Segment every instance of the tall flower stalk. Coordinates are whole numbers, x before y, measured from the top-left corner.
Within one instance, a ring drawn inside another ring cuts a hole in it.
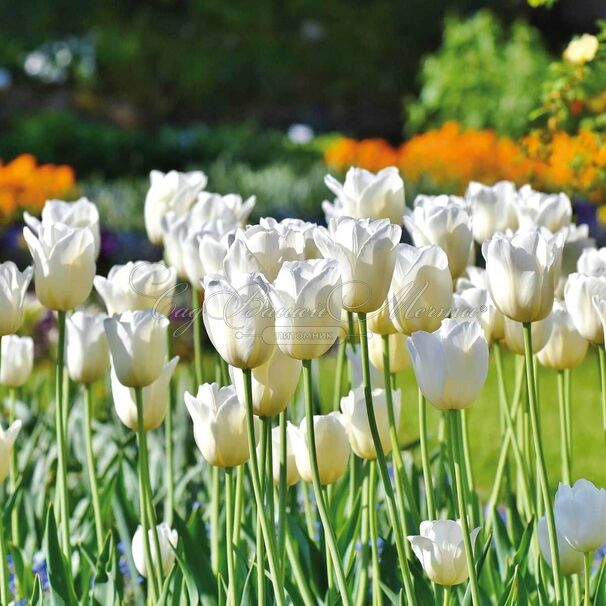
[[[95,534],[99,553],[101,553],[103,546],[103,531],[96,473],[96,467],[92,441],[92,425],[93,409],[92,386],[90,383],[83,386],[85,405],[85,436],[86,450],[87,468],[92,508],[94,517],[95,527]]]

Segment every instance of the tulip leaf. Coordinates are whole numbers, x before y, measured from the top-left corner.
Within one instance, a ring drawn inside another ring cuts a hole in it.
[[[43,594],[41,585],[40,576],[35,574],[34,584],[31,596],[29,602],[30,606],[43,606],[44,601],[43,598]]]
[[[492,544],[492,531],[486,539],[482,550],[479,556],[480,557],[476,557],[475,565],[476,569],[476,576],[479,580],[489,552]],[[471,590],[468,584],[464,597],[463,602],[463,606],[471,605]]]
[[[606,558],[604,558],[601,563],[599,573],[596,581],[594,599],[593,603],[597,605],[598,604],[606,604]]]

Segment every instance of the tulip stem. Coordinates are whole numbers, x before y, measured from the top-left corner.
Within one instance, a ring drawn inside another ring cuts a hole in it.
[[[419,387],[418,394],[418,409],[419,425],[420,445],[421,459],[426,497],[427,511],[427,516],[429,520],[436,520],[436,515],[434,501],[433,486],[430,461],[428,447],[427,422],[427,406],[425,398]]]
[[[233,541],[233,468],[225,468],[225,483],[226,489],[225,493],[226,519],[226,553],[228,573],[228,606],[237,606],[237,594],[235,570],[234,564]]]
[[[201,317],[200,294],[199,290],[192,285],[192,305],[194,317],[193,326],[194,355],[195,371],[195,377],[197,386],[202,384],[203,380],[202,351],[202,343],[201,334],[202,326]]]
[[[598,346],[598,351],[600,375],[601,387],[601,402],[603,422],[603,429],[605,438],[606,440],[606,344],[603,343]]]
[[[448,414],[449,418],[450,440],[451,450],[455,473],[455,483],[458,512],[463,533],[463,537],[472,599],[474,606],[481,606],[480,597],[474,557],[467,515],[467,508],[465,488],[463,478],[463,474],[464,456],[462,452],[462,443],[460,411],[456,410],[451,410]]]
[[[4,524],[4,519],[3,512],[0,510],[0,559],[1,557],[0,566],[0,602],[7,605],[11,602],[11,594],[9,588],[9,576],[7,562],[7,551]]]
[[[474,488],[475,484],[471,460],[470,449],[469,444],[468,425],[467,421],[468,417],[468,410],[461,410],[460,418],[461,422],[461,430],[464,460],[464,473],[466,493],[466,501],[469,509],[471,525],[474,527],[479,521],[479,511],[477,516],[474,498]]]
[[[15,442],[10,454],[10,485],[11,493],[15,492],[17,483],[18,471],[17,445]],[[11,517],[11,535],[13,545],[17,546],[20,544],[18,514],[18,508],[15,503],[12,508]],[[9,390],[9,427],[15,421],[16,415],[16,389],[12,386]]]
[[[570,472],[570,453],[568,447],[568,441],[566,425],[565,389],[565,384],[564,371],[560,369],[557,374],[558,398],[559,411],[560,429],[560,443],[562,472],[562,481],[566,484],[570,484],[571,473]]]
[[[338,347],[336,371],[333,396],[333,410],[338,411],[340,406],[340,401],[342,393],[343,374],[346,358],[346,348],[347,344],[345,340],[341,339]]]
[[[569,457],[570,473],[572,477],[572,466],[573,462],[572,447],[572,436],[570,407],[571,393],[571,369],[564,369],[564,404],[565,420],[566,436],[567,450]]]
[[[87,467],[89,483],[91,503],[94,515],[95,531],[98,553],[101,553],[103,546],[103,534],[101,514],[96,473],[96,468],[92,440],[92,421],[93,411],[92,384],[87,384],[83,386],[85,405],[85,433],[86,451]]]
[[[593,558],[593,552],[584,553],[584,606],[591,606],[590,585],[591,570]]]
[[[369,478],[369,474],[363,470],[363,474],[361,500],[361,517],[360,540],[360,569],[357,575],[356,600],[355,602],[356,606],[363,606],[367,600],[369,548],[369,509],[368,496],[369,492],[368,488]]]
[[[175,503],[174,486],[174,455],[173,432],[173,418],[176,402],[173,379],[171,375],[168,385],[168,404],[165,419],[165,440],[166,462],[166,484],[167,498],[165,506],[165,518],[168,525],[172,526],[173,515]],[[167,331],[167,359],[171,360],[171,354],[172,344],[170,331]]]
[[[285,571],[286,567],[285,554],[286,525],[287,523],[286,517],[287,479],[287,413],[285,409],[279,415],[280,457],[279,479],[278,500],[278,543],[279,557],[281,565],[281,580],[284,581]]]
[[[241,521],[242,513],[242,505],[244,482],[244,475],[245,469],[243,465],[239,465],[237,469],[235,494],[234,515],[234,520],[233,543],[237,548],[240,540]]]
[[[373,575],[372,579],[373,591],[373,605],[382,606],[383,600],[381,589],[380,566],[379,562],[378,543],[377,515],[376,510],[376,461],[369,461],[370,468],[368,486],[368,504],[369,526],[371,542],[371,549],[372,567]]]
[[[303,370],[305,405],[305,409],[307,428],[307,439],[312,478],[312,482],[318,510],[324,531],[324,535],[332,561],[335,575],[343,604],[347,606],[351,606],[351,598],[349,593],[334,531],[331,525],[322,490],[317,457],[313,409],[313,393],[311,360],[303,360]]]
[[[219,468],[213,465],[211,472],[211,519],[210,523],[211,545],[211,568],[214,574],[218,576],[219,570],[219,495],[220,485]]]
[[[385,494],[389,520],[394,532],[397,553],[407,601],[411,604],[415,603],[413,584],[406,555],[405,541],[397,510],[394,494],[376,420],[372,396],[372,390],[370,374],[370,364],[368,346],[368,337],[366,313],[358,312],[361,351],[365,401],[370,430],[377,456],[377,462]]]
[[[449,606],[450,602],[451,590],[450,586],[444,586],[443,597],[443,606]]]
[[[245,398],[247,417],[247,434],[250,454],[249,465],[257,511],[257,517],[259,521],[267,554],[276,603],[280,606],[285,606],[284,591],[280,581],[280,570],[278,566],[273,536],[270,532],[265,513],[260,481],[256,447],[252,390],[252,375],[250,369],[243,369]]]
[[[557,604],[561,603],[562,595],[560,576],[560,566],[558,544],[553,511],[549,489],[549,485],[538,421],[538,403],[536,397],[534,370],[532,351],[532,344],[531,323],[526,321],[523,325],[525,352],[525,357],[529,414],[535,453],[537,461],[537,471],[542,492],[549,537],[555,595]]]

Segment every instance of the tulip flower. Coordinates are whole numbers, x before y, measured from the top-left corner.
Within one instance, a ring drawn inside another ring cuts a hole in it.
[[[436,246],[424,246],[419,248],[401,243],[397,248],[395,265],[391,289],[393,294],[391,315],[394,323],[400,332],[407,334],[420,330],[433,331],[440,327],[441,322],[450,312],[452,301],[452,280],[448,264],[448,259],[443,250]]]
[[[556,301],[552,313],[547,317],[552,319],[552,329],[546,345],[538,350],[537,358],[542,365],[557,370],[572,369],[578,367],[585,359],[588,349],[589,342],[581,336],[575,327],[571,315],[568,311],[565,303]],[[533,324],[533,346],[535,341],[534,326]]]
[[[440,196],[419,196],[415,199],[413,211],[406,209],[404,217],[404,223],[416,246],[436,245],[443,249],[446,254],[451,275],[455,279],[461,275],[469,264],[470,257],[473,247],[472,221],[465,205],[461,200],[450,196],[442,195]]]
[[[230,280],[217,274],[206,276],[204,280],[205,298],[203,308],[203,321],[210,339],[217,351],[228,364],[241,369],[250,369],[262,365],[271,357],[274,347],[274,323],[273,310],[267,293],[269,288],[267,281],[261,273],[241,274]]]
[[[42,304],[48,309],[67,311],[75,308],[84,302],[91,292],[95,270],[95,257],[94,238],[89,228],[73,228],[61,223],[54,223],[49,225],[41,224],[37,238],[29,228],[24,228],[23,235],[34,261],[34,275],[36,295]]]
[[[452,319],[445,319],[438,331],[431,333],[421,331],[413,333],[408,339],[408,347],[418,384],[424,396],[439,410],[463,409],[472,405],[484,385],[488,370],[488,344],[478,321],[462,322]]]
[[[102,379],[109,367],[109,350],[104,328],[105,315],[80,311],[75,311],[67,320],[67,352],[66,361],[68,373],[73,382],[87,384]]]
[[[322,485],[332,484],[342,477],[347,469],[350,453],[350,447],[342,414],[335,412],[325,415],[314,415],[313,419],[315,438],[315,448],[318,461],[319,478]],[[293,432],[293,447],[297,469],[302,479],[306,482],[311,483],[313,479],[307,437],[306,418],[301,421],[298,431]]]
[[[351,217],[358,219],[387,219],[393,223],[399,225],[405,208],[405,200],[404,183],[396,167],[386,167],[375,174],[362,168],[351,167],[348,171],[343,184],[330,175],[326,175],[324,180],[326,185],[336,196],[335,207],[326,202],[323,206],[326,213],[335,217],[339,215]]]
[[[578,273],[597,277],[602,276],[606,276],[606,246],[599,249],[591,247],[587,247],[582,252],[577,262],[577,269]]]
[[[606,299],[606,275],[597,277],[574,273],[568,277],[564,292],[565,302],[575,327],[580,334],[591,343],[600,345],[604,343],[604,331],[598,308],[594,306],[593,299],[601,300]]]
[[[341,409],[351,449],[358,457],[368,460],[376,460],[377,454],[370,430],[369,420],[366,409],[364,387],[360,386],[350,391],[348,395],[341,399]],[[375,388],[372,392],[374,409],[380,440],[383,450],[386,455],[390,453],[392,449],[387,403],[385,389]],[[392,390],[395,421],[397,427],[400,417],[400,390]]]
[[[226,229],[232,229],[238,226],[244,226],[256,203],[256,196],[251,196],[244,201],[239,194],[231,194],[223,195],[204,191],[199,194],[196,202],[191,210],[191,217],[194,225],[199,225],[211,221],[218,221],[222,223]]]
[[[454,293],[453,298],[453,317],[460,319],[477,319],[480,323],[489,344],[496,342],[504,336],[504,317],[497,309],[492,300],[488,291],[484,288],[480,288],[471,286]],[[461,284],[460,279],[457,284]]]
[[[205,460],[211,465],[226,468],[234,467],[245,463],[249,458],[249,444],[246,425],[246,407],[239,402],[234,386],[220,387],[215,383],[210,384],[206,383],[200,386],[196,395],[186,392],[184,397],[186,406],[193,422],[194,436],[197,445]],[[258,426],[258,421],[255,416],[255,437]]]
[[[583,554],[573,549],[564,538],[558,528],[557,533],[558,550],[560,561],[560,572],[565,576],[580,573],[583,569]],[[549,537],[545,515],[538,520],[538,540],[542,555],[549,566],[551,566],[551,557]]]
[[[146,431],[150,431],[159,427],[164,420],[169,404],[169,387],[171,379],[180,357],[176,356],[166,363],[159,377],[152,383],[142,388],[143,407],[143,426]],[[117,415],[122,423],[133,431],[137,431],[138,420],[135,390],[122,384],[119,380],[113,367],[111,373],[111,387],[114,404]]]
[[[518,232],[514,235],[508,236],[497,234],[489,241],[485,242],[482,247],[482,252],[486,262],[486,271],[489,292],[494,303],[499,311],[511,319],[520,322],[535,322],[548,316],[552,308],[555,290],[560,274],[562,251],[564,244],[564,234],[559,234],[555,237],[549,237],[546,232],[536,229]]]
[[[462,583],[468,579],[469,569],[464,547],[463,530],[460,521],[446,520],[437,520],[435,521],[423,521],[420,525],[420,535],[407,537],[426,574],[432,582],[448,587]],[[471,540],[473,544],[481,528],[475,528],[470,534]]]
[[[31,267],[27,267],[23,272],[20,272],[15,264],[10,260],[0,264],[0,336],[12,334],[18,330],[22,323],[25,298],[26,293],[31,280],[33,271]]]
[[[223,263],[234,236],[233,231],[223,232],[221,227],[215,223],[211,222],[196,230],[190,231],[182,243],[183,259],[183,264],[186,276],[189,281],[195,288],[200,289],[205,275],[218,274],[223,273]]]
[[[179,216],[173,210],[162,217],[161,223],[165,256],[169,266],[175,269],[178,278],[187,280],[188,276],[185,267],[185,254],[183,249],[184,243],[190,230],[190,218],[188,214]]]
[[[286,454],[286,482],[287,486],[292,486],[302,479],[297,468],[295,459],[294,442],[296,438],[294,434],[299,430],[292,422],[287,422],[287,426],[286,433],[287,437],[286,442],[287,447]],[[280,481],[280,473],[281,465],[280,454],[281,450],[280,431],[280,427],[274,427],[272,430],[272,474],[274,483],[278,485]]]
[[[335,258],[338,262],[343,284],[343,307],[348,311],[359,313],[366,313],[378,310],[384,304],[391,282],[396,256],[396,248],[401,236],[401,227],[392,224],[387,220],[354,219],[350,217],[341,217],[330,220],[328,229],[318,228],[314,236],[317,247],[325,258]],[[381,267],[381,271],[377,271],[377,267]]]
[[[352,388],[363,386],[363,375],[362,362],[359,350],[346,349],[346,357],[350,373],[350,383]],[[373,364],[370,368],[371,386],[385,388],[385,382],[383,372],[381,372]]]
[[[569,198],[565,193],[547,194],[533,190],[529,184],[521,187],[516,198],[516,210],[520,229],[524,230],[537,227],[544,227],[554,234],[571,223],[572,212],[572,206]]]
[[[279,222],[272,218],[261,218],[259,223],[263,228],[275,230],[284,235],[290,231],[298,232],[303,236],[305,244],[303,256],[305,260],[320,258],[323,257],[315,244],[314,235],[317,228],[317,224],[299,219],[289,218],[284,219]]]
[[[178,541],[178,536],[177,531],[170,528],[166,522],[156,526],[157,539],[158,537],[160,552],[160,564],[164,575],[167,576],[175,560],[175,551]],[[144,547],[143,528],[139,525],[133,537],[131,546],[134,563],[139,574],[147,579],[149,573],[144,553]],[[151,558],[154,566],[158,566],[158,557],[154,539],[153,541],[154,529],[148,529],[151,554]]]
[[[474,239],[479,245],[491,238],[495,233],[517,228],[517,219],[515,207],[515,202],[518,194],[514,183],[507,181],[500,181],[491,186],[473,181],[469,183],[465,196],[465,198],[471,209],[473,232]]]
[[[525,355],[525,350],[523,328],[522,323],[511,320],[505,316],[504,331],[504,343],[510,352],[520,355]],[[532,353],[538,353],[545,347],[549,340],[552,332],[554,320],[553,321],[553,311],[545,318],[537,322],[533,322],[531,326],[532,346]]]
[[[281,352],[279,348],[275,347],[270,357],[264,364],[252,369],[252,385],[253,407],[255,414],[262,417],[270,417],[276,415],[285,410],[288,403],[293,397],[297,387],[302,367],[301,361],[288,356]],[[243,370],[230,366],[229,371],[240,402],[245,403]]]
[[[167,318],[151,310],[138,310],[112,316],[103,321],[109,347],[112,364],[119,382],[128,387],[145,387],[156,381],[163,371],[167,352],[167,340],[166,335],[169,323]]]
[[[110,269],[107,278],[97,275],[94,280],[95,288],[103,300],[110,315],[127,311],[153,309],[161,314],[169,315],[172,305],[172,299],[176,289],[177,274],[174,268],[168,268],[163,262],[153,263],[145,261],[138,261],[114,266]]]
[[[402,334],[392,334],[388,336],[389,342],[389,367],[391,373],[398,373],[403,371],[410,366],[410,358],[406,343],[407,337]],[[369,340],[369,355],[371,364],[378,370],[383,371],[383,343],[380,335],[373,335]],[[374,380],[370,380],[372,385],[382,385],[383,381],[377,384]]]
[[[572,224],[559,230],[565,234],[565,242],[562,255],[562,263],[560,279],[556,291],[557,298],[564,299],[564,290],[567,279],[569,275],[575,272],[584,273],[595,275],[590,271],[586,271],[580,268],[579,264],[587,251],[595,251],[595,239],[589,237],[589,226],[585,224],[581,225]]]
[[[0,425],[0,483],[5,481],[9,474],[9,467],[10,455],[17,437],[21,429],[22,424],[20,420],[15,420],[5,431]]]
[[[194,203],[199,192],[206,186],[207,176],[201,171],[195,171],[187,173],[172,171],[164,173],[153,169],[150,174],[150,187],[146,196],[144,213],[146,230],[150,241],[155,244],[162,244],[163,233],[162,228],[162,219],[170,210],[180,216],[185,214]]]
[[[6,387],[12,388],[16,388],[25,384],[29,378],[33,369],[34,355],[34,345],[32,337],[21,337],[14,335],[8,335],[1,338],[1,355],[0,378],[0,384]]]
[[[88,228],[91,232],[93,236],[95,244],[95,256],[98,256],[100,249],[100,235],[99,212],[96,205],[87,198],[83,197],[73,202],[68,202],[60,200],[47,200],[43,207],[40,220],[24,211],[24,220],[26,224],[35,234],[39,234],[41,226],[49,226],[56,223],[61,223],[74,228]]]

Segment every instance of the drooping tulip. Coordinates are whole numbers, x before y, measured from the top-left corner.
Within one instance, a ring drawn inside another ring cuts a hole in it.
[[[32,268],[28,267],[21,273],[12,261],[7,261],[0,264],[0,336],[12,334],[18,330],[22,324],[25,296],[31,280],[33,272]]]
[[[369,313],[377,310],[384,304],[391,282],[396,256],[396,248],[401,236],[401,228],[385,219],[381,220],[357,219],[343,216],[331,220],[327,229],[318,227],[314,236],[317,247],[325,258],[335,258],[338,262],[343,284],[343,306],[346,310],[358,313]]]
[[[558,193],[548,194],[533,190],[529,184],[521,187],[516,198],[516,210],[520,229],[523,230],[538,227],[544,227],[554,234],[570,223],[572,215],[572,206],[569,197],[564,193]]]
[[[220,387],[215,383],[210,384],[206,383],[200,386],[195,397],[187,391],[184,396],[186,406],[193,422],[194,436],[197,445],[204,458],[210,465],[226,468],[234,467],[245,463],[249,457],[249,446],[247,434],[246,415],[246,407],[239,402],[234,386]],[[255,429],[258,429],[258,418],[254,417]]]
[[[14,335],[8,335],[1,338],[1,353],[0,384],[6,387],[12,388],[16,388],[25,384],[32,373],[34,360],[34,343],[32,337],[21,337]]]
[[[389,343],[389,365],[391,373],[398,373],[403,371],[410,366],[410,356],[406,344],[407,336],[397,333],[388,335]],[[383,341],[380,335],[374,334],[369,338],[369,355],[370,361],[373,367],[381,371],[383,370]],[[371,385],[375,386],[374,381]]]
[[[566,306],[576,329],[584,338],[594,344],[604,344],[604,332],[599,312],[593,302],[594,298],[601,300],[606,299],[606,275],[596,277],[577,273],[572,273],[568,278],[564,291]]]
[[[437,520],[435,521],[423,521],[420,525],[420,535],[411,536],[407,537],[426,574],[432,582],[448,587],[462,583],[467,580],[469,575],[468,564],[465,552],[462,526],[460,521],[446,520]],[[474,544],[480,528],[475,528],[470,534],[472,545]]]
[[[504,330],[504,337],[503,341],[508,350],[519,355],[524,355],[525,351],[524,340],[523,325],[519,322],[517,322],[505,317]],[[553,311],[545,318],[537,322],[533,322],[531,326],[532,346],[532,353],[539,353],[547,344],[551,335],[553,327]]]
[[[34,261],[34,278],[36,294],[41,303],[48,309],[63,311],[68,311],[77,307],[87,299],[92,289],[96,266],[95,244],[92,232],[87,228],[73,228],[61,223],[55,223],[48,225],[41,224],[37,237],[28,227],[24,228],[24,237]]]
[[[77,383],[91,383],[100,379],[104,376],[110,364],[108,344],[104,328],[105,314],[87,313],[79,310],[73,313],[67,320],[66,326],[67,330],[66,362],[69,375],[71,380]]]
[[[295,439],[294,434],[299,429],[288,420],[286,432],[286,482],[287,486],[292,486],[298,482],[301,478],[296,465],[293,443]],[[281,462],[280,457],[281,451],[280,430],[279,426],[272,429],[272,472],[273,480],[276,485],[280,483],[280,474]]]
[[[160,553],[160,562],[164,577],[168,574],[175,560],[175,552],[178,542],[178,533],[163,522],[163,523],[157,526],[155,532],[158,538]],[[131,546],[134,563],[139,574],[145,578],[148,576],[148,572],[144,552],[144,541],[143,528],[139,525],[133,537]],[[158,558],[155,541],[154,530],[149,528],[148,533],[152,564],[157,565]]]
[[[424,396],[439,410],[463,409],[472,405],[485,383],[488,370],[488,344],[478,321],[462,322],[452,319],[445,319],[438,331],[431,333],[421,331],[413,333],[409,338],[407,343],[418,384]]]
[[[163,422],[169,406],[169,387],[172,376],[179,360],[178,355],[166,363],[159,377],[152,383],[142,388],[143,420],[143,427],[145,431],[150,431],[159,427]],[[113,367],[111,373],[111,383],[112,395],[117,416],[124,425],[135,432],[138,428],[138,417],[135,390],[120,383]]]
[[[566,576],[580,573],[583,569],[584,559],[582,553],[573,549],[567,542],[557,527],[556,529],[560,568],[560,573]],[[541,552],[547,564],[551,567],[552,563],[551,558],[550,543],[547,522],[544,515],[538,520],[538,539]]]
[[[5,431],[0,425],[0,483],[5,481],[9,474],[10,455],[17,437],[20,431],[22,424],[20,420],[15,420]]]
[[[139,310],[126,312],[104,319],[104,326],[109,347],[112,364],[119,382],[128,387],[145,387],[156,381],[163,371],[167,352],[167,332],[169,324],[168,319],[152,310]]]

